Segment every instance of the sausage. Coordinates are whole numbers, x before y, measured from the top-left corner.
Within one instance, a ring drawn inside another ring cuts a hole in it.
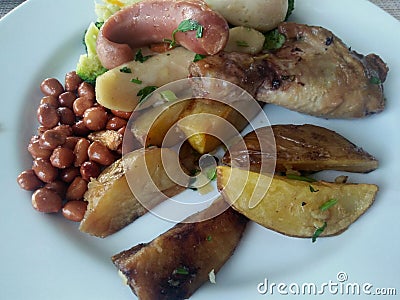
[[[105,68],[110,69],[134,59],[134,49],[161,42],[165,39],[172,39],[173,33],[184,20],[192,20],[198,22],[203,28],[202,37],[196,37],[196,31],[178,32],[175,35],[176,42],[186,48],[196,53],[206,55],[212,55],[217,53],[225,47],[229,36],[229,28],[226,20],[218,13],[212,10],[202,0],[145,0],[127,7],[119,11],[109,18],[102,27],[99,33],[96,47],[98,56],[102,64]]]

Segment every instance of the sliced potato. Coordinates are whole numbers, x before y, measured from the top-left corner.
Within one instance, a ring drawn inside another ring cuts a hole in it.
[[[339,134],[331,130],[322,127],[309,124],[303,125],[273,125],[272,128],[274,134],[276,146],[276,172],[307,171],[314,172],[324,170],[334,170],[366,173],[375,170],[378,166],[378,160],[368,153]],[[250,170],[260,172],[261,160],[275,159],[275,148],[273,142],[270,138],[270,127],[262,127],[246,135],[244,138],[246,149],[242,149],[241,145],[232,146],[229,153],[224,156],[223,162],[229,165],[233,164],[238,167],[250,164]],[[248,161],[246,160],[245,151],[249,156]],[[235,159],[231,163],[231,157]],[[260,143],[262,143],[262,151]]]
[[[227,44],[224,49],[224,51],[229,52],[239,52],[251,54],[255,55],[261,52],[263,48],[265,37],[262,33],[252,28],[241,26],[240,26],[229,29],[229,39]]]
[[[151,148],[134,151],[127,155],[124,160],[120,159],[104,170],[97,179],[91,179],[88,185],[88,189],[83,199],[88,202],[87,210],[79,228],[83,232],[100,237],[105,237],[116,232],[147,212],[147,209],[139,202],[138,198],[151,201],[151,205],[156,205],[165,199],[181,192],[184,188],[176,185],[166,174],[161,162],[161,153],[170,159],[174,159],[177,155],[174,151],[166,149]],[[129,182],[135,186],[135,195],[132,193],[125,175],[123,164],[129,164],[131,169],[140,176],[135,176],[133,180]],[[150,182],[153,181],[155,185],[162,193],[154,192]],[[150,180],[147,174],[150,174]]]
[[[378,188],[375,184],[356,184],[320,182],[309,183],[280,176],[271,177],[267,175],[247,171],[242,169],[223,166],[217,169],[218,187],[226,201],[231,204],[238,211],[250,219],[265,227],[289,236],[302,237],[313,237],[317,229],[326,227],[320,236],[328,236],[338,234],[344,231],[364,213],[373,204]]]
[[[224,122],[226,121],[230,123],[239,131],[243,130],[247,124],[247,120],[238,112],[228,105],[221,102],[199,98],[191,101],[184,111],[181,113],[178,125],[187,137],[190,144],[195,150],[201,154],[209,153],[219,146],[222,142],[217,138],[208,133],[213,133],[217,134],[222,138],[230,138],[224,134]],[[216,118],[212,117],[211,115],[216,116]]]
[[[110,109],[126,111],[132,111],[137,105],[140,99],[137,95],[140,90],[146,87],[151,86],[159,87],[173,81],[186,78],[189,74],[188,69],[196,54],[181,47],[178,47],[167,52],[155,55],[144,62],[134,61],[127,63],[110,70],[96,78],[96,97],[98,102],[105,107]],[[131,71],[131,73],[120,71],[124,68]]]
[[[195,223],[180,223],[147,244],[141,244],[113,256],[112,261],[126,278],[129,285],[139,299],[187,299],[205,282],[209,280],[210,273],[216,274],[233,253],[241,238],[247,223],[247,218],[228,207],[222,214],[207,220]],[[194,216],[196,220],[207,214],[210,208]]]

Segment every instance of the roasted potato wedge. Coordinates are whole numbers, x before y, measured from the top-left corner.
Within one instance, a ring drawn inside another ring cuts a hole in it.
[[[243,130],[246,125],[248,124],[246,119],[237,111],[228,105],[221,102],[214,101],[209,99],[198,98],[192,100],[185,110],[181,113],[178,125],[181,130],[183,131],[192,147],[198,152],[202,154],[208,153],[216,149],[221,143],[219,139],[207,133],[215,133],[219,132],[223,138],[227,138],[220,130],[222,127],[222,122],[226,121],[230,123],[239,131]],[[220,118],[211,118],[205,114],[215,115]],[[191,118],[184,118],[189,116]]]
[[[375,184],[350,184],[344,183],[340,184],[321,181],[311,183],[303,181],[290,179],[282,176],[270,176],[249,171],[238,168],[233,168],[222,166],[217,169],[218,187],[226,201],[235,209],[247,217],[263,226],[288,236],[303,237],[313,237],[317,229],[324,228],[320,236],[329,236],[338,234],[344,231],[364,213],[373,204],[378,188]]]
[[[113,256],[112,261],[124,276],[133,292],[141,299],[187,299],[205,282],[209,280],[209,272],[217,273],[224,264],[232,255],[241,238],[248,220],[242,215],[229,207],[221,215],[203,221],[192,223],[179,223],[172,228],[149,243],[141,244]],[[210,208],[194,216],[195,220],[203,215],[207,215]]]
[[[335,170],[353,172],[366,173],[375,170],[378,166],[378,160],[368,153],[339,134],[331,130],[314,125],[306,124],[304,125],[272,125],[272,129],[275,137],[276,149],[276,172],[306,171],[313,172],[324,170]],[[271,143],[271,139],[267,138],[270,129],[267,127],[261,127],[243,137],[247,149],[243,149],[239,146],[232,146],[229,153],[224,156],[223,161],[225,164],[232,165],[239,167],[249,164],[251,171],[258,172],[260,171],[261,160],[274,159],[275,149]],[[260,143],[265,143],[261,152]],[[245,154],[248,154],[248,161]],[[231,157],[235,159],[233,163]]]
[[[166,149],[155,148],[140,149],[132,152],[122,159],[116,161],[102,172],[97,179],[93,179],[89,182],[87,191],[83,199],[88,202],[87,210],[79,228],[83,232],[99,237],[105,237],[116,232],[132,222],[147,212],[147,209],[138,200],[135,195],[139,195],[141,199],[151,200],[152,205],[156,205],[168,197],[174,196],[185,189],[177,185],[168,177],[161,163],[161,153],[174,160],[177,155],[173,150]],[[124,163],[129,163],[130,168],[141,176],[135,176],[134,180],[134,184],[137,189],[134,196],[129,186],[123,166]],[[161,193],[154,193],[150,181],[152,180]],[[151,180],[147,174],[151,175]]]

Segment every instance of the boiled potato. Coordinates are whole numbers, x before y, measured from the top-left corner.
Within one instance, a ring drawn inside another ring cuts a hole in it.
[[[170,82],[185,78],[189,75],[188,68],[196,54],[182,47],[178,47],[167,52],[154,55],[144,62],[134,61],[124,64],[108,71],[96,78],[96,87],[95,87],[97,102],[107,108],[116,110],[127,111],[133,111],[141,98],[137,95],[139,91],[146,87],[152,86],[159,87]],[[132,73],[127,73],[128,69]]]
[[[365,184],[331,183],[322,181],[309,183],[304,181],[289,179],[278,175],[272,178],[268,175],[256,173],[241,169],[222,166],[217,169],[218,187],[226,201],[235,209],[250,219],[265,227],[289,236],[302,237],[313,237],[317,230],[324,228],[320,236],[328,236],[338,234],[344,231],[364,213],[373,204],[378,188],[375,184]]]
[[[126,279],[128,284],[139,299],[188,299],[201,285],[209,280],[210,273],[216,274],[233,253],[241,238],[247,223],[247,218],[229,208],[218,216],[200,222],[192,223],[187,222],[178,224],[149,243],[145,244],[140,244],[130,249],[117,254],[112,257],[113,262]],[[208,215],[208,209],[193,217],[203,219],[201,215]]]
[[[88,202],[87,210],[79,228],[83,232],[100,237],[105,237],[116,232],[132,222],[147,212],[147,210],[138,200],[136,196],[140,196],[140,200],[151,201],[151,205],[156,205],[162,201],[182,191],[184,188],[176,185],[166,174],[161,162],[161,153],[171,160],[176,159],[177,154],[172,150],[156,148],[148,148],[134,151],[129,154],[123,159],[118,160],[108,167],[99,175],[97,179],[92,178],[88,185],[88,189],[84,196],[84,200]],[[127,175],[134,179],[129,183],[135,186],[135,195],[131,192],[124,170],[123,164],[128,164],[130,169],[135,171],[131,174]],[[160,192],[161,190],[166,196],[153,190],[152,181]],[[146,167],[151,177],[147,175]]]
[[[273,29],[281,22],[285,19],[288,8],[288,0],[211,0],[204,0],[212,9],[217,11],[223,15],[229,23],[233,25],[251,27],[261,31],[267,31]]]
[[[224,51],[229,52],[239,52],[251,54],[256,54],[262,51],[265,39],[265,36],[260,32],[252,28],[241,26],[237,27],[229,29],[229,39]]]
[[[378,160],[368,153],[339,134],[326,128],[310,124],[298,125],[272,125],[272,127],[262,127],[244,136],[244,140],[246,149],[242,149],[240,144],[232,146],[230,150],[231,153],[227,152],[223,159],[224,164],[233,165],[238,167],[250,165],[250,170],[260,172],[261,159],[267,160],[270,158],[275,158],[275,148],[270,137],[272,129],[275,140],[276,150],[276,165],[275,170],[278,172],[285,172],[300,171],[315,172],[323,170],[337,170],[341,171],[366,173],[375,170],[378,166]],[[246,161],[245,151],[250,156]]]
[[[219,139],[207,133],[219,133],[220,137],[228,139],[230,136],[225,135],[222,129],[225,121],[230,123],[239,131],[243,130],[247,124],[247,120],[238,112],[228,105],[220,102],[207,99],[198,98],[191,101],[184,111],[181,113],[178,127],[183,131],[192,147],[201,154],[209,153],[217,148],[222,143]]]

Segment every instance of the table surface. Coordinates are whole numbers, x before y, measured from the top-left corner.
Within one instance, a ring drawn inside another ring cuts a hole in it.
[[[400,0],[369,0],[377,5],[395,17],[399,20],[400,20]],[[1,0],[0,3],[0,18],[2,17],[11,10],[22,3],[30,0]]]

